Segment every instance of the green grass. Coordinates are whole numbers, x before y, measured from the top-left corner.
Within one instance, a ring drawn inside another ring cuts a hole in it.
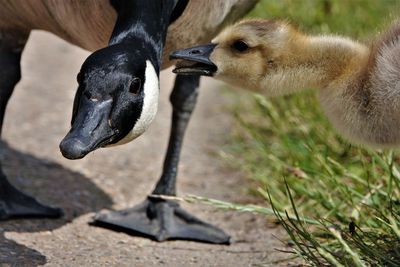
[[[398,166],[400,159],[398,151],[384,151],[368,150],[352,146],[338,136],[329,124],[319,106],[315,92],[310,90],[297,95],[270,99],[249,93],[247,98],[239,98],[232,109],[237,122],[231,144],[223,154],[234,166],[238,166],[247,176],[256,181],[257,187],[252,189],[254,193],[264,198],[288,233],[288,237],[295,245],[294,252],[305,259],[308,264],[315,266],[400,266],[400,172]],[[257,17],[286,19],[297,25],[304,31],[311,33],[332,33],[344,35],[363,40],[368,40],[400,14],[400,0],[262,0],[250,16]],[[250,206],[244,210],[253,210]],[[254,211],[263,212],[254,207]]]

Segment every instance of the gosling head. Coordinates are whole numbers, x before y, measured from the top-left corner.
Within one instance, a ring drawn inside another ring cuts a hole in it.
[[[118,144],[122,144],[130,141],[142,134],[148,127],[154,118],[157,111],[159,88],[158,67],[155,59],[151,57],[151,51],[142,51],[129,49],[121,44],[117,44],[97,51],[88,57],[84,63],[77,77],[79,86],[75,97],[70,131],[60,144],[60,150],[67,159],[77,159],[82,158],[90,152],[98,148]]]
[[[217,79],[222,80],[233,85],[256,89],[259,87],[260,79],[289,65],[290,64],[291,54],[295,53],[296,42],[300,40],[301,34],[287,23],[281,21],[269,20],[246,20],[227,28],[223,31],[209,44],[176,51],[170,54],[170,59],[182,59],[176,66],[173,72],[183,75],[191,75],[195,74],[199,75],[212,76]]]

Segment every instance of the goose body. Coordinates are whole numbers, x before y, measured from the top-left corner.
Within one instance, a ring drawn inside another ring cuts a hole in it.
[[[94,51],[107,46],[114,28],[117,18],[117,13],[108,0],[67,0],[63,1],[51,0],[28,1],[24,0],[0,0],[0,32],[14,31],[28,33],[34,29],[44,30],[52,33],[73,44],[90,51]],[[182,48],[209,41],[225,26],[240,17],[251,9],[257,1],[253,0],[190,0],[181,16],[169,27],[164,49],[162,68],[166,68],[174,64],[167,59],[170,52]]]
[[[20,78],[20,57],[31,30],[38,29],[49,31],[71,43],[93,52],[84,62],[77,76],[78,88],[74,101],[70,131],[60,144],[60,150],[65,157],[71,159],[79,159],[98,148],[127,143],[146,131],[156,114],[159,94],[159,71],[173,64],[165,59],[170,51],[209,40],[227,23],[234,21],[251,9],[258,0],[67,0],[63,1],[51,0],[26,1],[22,0],[0,0],[0,87],[0,122],[2,122],[7,102]],[[229,237],[221,230],[196,218],[180,208],[177,203],[149,197],[141,205],[122,211],[114,211],[96,216],[95,221],[100,226],[138,233],[160,241],[171,239],[185,239],[216,243],[229,243]],[[170,99],[173,106],[173,113],[170,140],[161,177],[151,195],[176,195],[176,178],[180,152],[186,127],[196,102],[199,76],[183,77],[178,75]],[[9,183],[0,166],[0,219],[7,219],[15,217],[60,217],[60,210],[44,206],[32,198],[19,191]]]
[[[352,142],[377,147],[395,146],[400,144],[400,21],[393,22],[387,31],[377,37],[371,45],[366,45],[342,36],[311,36],[301,32],[286,22],[269,20],[244,20],[222,31],[212,42],[216,48],[202,55],[202,58],[210,60],[207,64],[201,63],[203,70],[207,65],[214,68],[213,76],[234,86],[245,88],[270,96],[290,94],[306,88],[314,88],[319,90],[319,98],[322,107],[331,122],[338,131]],[[195,61],[191,55],[193,50],[202,51],[204,46],[174,52],[171,57]],[[191,67],[184,63],[174,71],[182,74],[196,72],[196,65]]]

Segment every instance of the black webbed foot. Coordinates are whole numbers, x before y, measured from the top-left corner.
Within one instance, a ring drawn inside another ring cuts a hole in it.
[[[157,198],[148,197],[143,203],[132,208],[120,211],[113,211],[97,214],[94,219],[94,225],[125,232],[129,234],[147,236],[157,241],[174,240],[188,240],[219,244],[230,244],[230,237],[218,228],[202,221],[191,215],[185,211],[175,202],[168,200],[164,200]]]
[[[62,210],[58,208],[54,208],[46,206],[40,203],[35,199],[23,193],[14,187],[10,184],[7,184],[0,188],[0,220],[3,220],[15,218],[58,218],[63,215]]]

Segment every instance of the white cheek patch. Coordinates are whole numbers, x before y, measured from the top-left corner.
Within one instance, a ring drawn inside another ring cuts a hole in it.
[[[138,137],[146,131],[155,117],[158,109],[159,89],[159,79],[155,69],[151,62],[147,60],[146,63],[145,79],[144,88],[144,97],[142,110],[139,118],[136,122],[132,130],[122,139],[114,145],[119,145],[127,143]]]

